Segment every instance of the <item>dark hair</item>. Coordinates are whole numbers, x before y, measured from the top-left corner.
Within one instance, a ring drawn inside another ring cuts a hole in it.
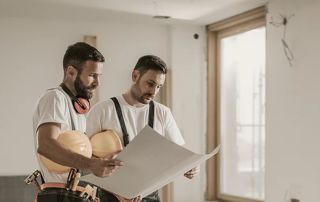
[[[71,66],[75,67],[81,74],[83,62],[84,63],[89,60],[97,62],[104,62],[105,60],[104,56],[95,48],[92,46],[86,43],[82,42],[78,42],[69,46],[67,49],[63,59],[63,64],[64,72],[66,71],[67,67],[71,65]]]
[[[146,71],[151,70],[156,70],[160,71],[164,74],[168,73],[167,72],[167,66],[165,62],[160,58],[156,56],[152,55],[147,55],[140,57],[137,63],[134,68],[134,70],[138,70],[142,76]]]

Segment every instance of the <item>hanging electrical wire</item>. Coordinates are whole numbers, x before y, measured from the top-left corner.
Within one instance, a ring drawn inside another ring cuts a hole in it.
[[[290,66],[294,66],[293,65],[292,63],[294,59],[294,55],[289,46],[286,39],[287,33],[287,27],[289,20],[295,15],[293,14],[288,17],[284,15],[279,14],[280,18],[280,20],[278,21],[274,20],[271,16],[271,19],[270,24],[276,27],[280,27],[283,26],[283,34],[281,40],[284,52],[285,55],[287,59]]]

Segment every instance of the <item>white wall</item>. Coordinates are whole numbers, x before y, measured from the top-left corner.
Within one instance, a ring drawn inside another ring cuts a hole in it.
[[[320,149],[319,145],[320,139],[320,93],[319,89],[320,83],[320,62],[319,58],[320,38],[320,30],[319,17],[320,1],[314,0],[298,1],[300,0],[270,0],[269,7],[268,22],[272,16],[274,20],[279,14],[288,15],[295,14],[289,22],[287,32],[288,43],[292,50],[295,57],[291,68],[286,60],[280,40],[282,36],[283,27],[275,27],[269,24],[267,26],[267,66],[266,71],[267,81],[266,93],[267,105],[266,109],[267,115],[266,126],[266,202],[282,202],[291,197],[300,199],[301,202],[320,202],[320,163],[319,159]]]
[[[206,95],[206,38],[207,40],[204,27],[176,25],[171,27],[171,55],[172,73],[173,77],[172,82],[173,105],[172,109],[178,124],[181,129],[186,141],[186,147],[195,152],[202,153],[206,152]],[[199,202],[204,200],[205,185],[205,165],[201,165],[201,171],[200,175],[192,180],[190,180],[182,176],[174,182],[174,188],[175,192],[174,195],[175,201],[180,202]],[[199,38],[194,40],[193,36],[194,34],[198,34]]]

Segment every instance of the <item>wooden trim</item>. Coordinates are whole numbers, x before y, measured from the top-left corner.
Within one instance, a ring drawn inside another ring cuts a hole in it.
[[[172,72],[171,69],[168,69],[166,76],[166,81],[159,94],[160,94],[160,102],[170,108],[172,107],[172,75],[171,77]],[[162,201],[165,202],[173,202],[174,200],[174,183],[172,182],[162,188]]]
[[[96,36],[88,35],[84,35],[84,37],[83,41],[88,44],[94,47],[98,46],[97,45],[97,37]]]
[[[253,19],[244,23],[239,24],[237,25],[232,26],[234,27],[229,27],[225,29],[221,30],[217,32],[220,38],[227,37],[233,35],[234,35],[248,31],[256,28],[261,27],[266,25],[265,21],[265,17],[258,17],[260,18]]]
[[[216,53],[217,51],[216,58],[216,66],[217,77],[216,75],[217,89],[216,97],[217,102],[216,107],[216,125],[217,127],[215,135],[216,136],[217,144],[219,144],[221,143],[221,139],[219,134],[221,134],[220,122],[221,112],[221,104],[220,100],[221,94],[221,76],[220,78],[221,72],[220,66],[221,62],[220,60],[221,52],[218,50],[220,50],[221,44],[219,40],[219,33],[217,33],[216,42]],[[217,198],[220,199],[221,199],[219,193],[221,193],[220,187],[221,181],[219,173],[221,173],[220,166],[219,166],[221,161],[220,154],[217,159],[216,168],[216,172],[217,178],[216,176],[217,182],[216,180],[217,192]]]
[[[216,37],[216,33],[210,31],[208,34],[208,85],[207,92],[208,96],[207,100],[208,106],[208,111],[213,112],[208,114],[208,118],[207,129],[208,133],[207,138],[207,146],[208,152],[214,149],[217,144],[216,133],[217,133],[216,128],[216,123],[217,99],[216,95],[217,95],[217,76],[216,67],[217,63],[216,59],[217,59]],[[207,161],[207,176],[208,180],[207,185],[207,193],[206,200],[217,200],[217,188],[216,184],[217,176],[217,172],[213,172],[217,166],[216,158],[212,158]]]
[[[170,68],[169,70],[168,68],[166,76],[166,80],[163,86],[160,91],[160,102],[170,108],[172,107],[172,80],[171,76],[172,72]]]
[[[239,14],[221,21],[208,25],[207,27],[209,31],[219,31],[224,29],[230,27],[244,23],[248,21],[262,17],[264,18],[266,15],[267,11],[265,6],[262,6],[246,12],[241,14]]]
[[[266,11],[265,7],[260,7],[258,8],[213,24],[207,26],[208,42],[208,84],[207,88],[208,98],[207,97],[208,107],[207,122],[207,147],[209,152],[220,143],[220,103],[220,63],[219,59],[220,52],[218,51],[220,47],[220,40],[225,37],[226,37],[254,29],[260,27],[265,26],[265,19]],[[207,186],[206,199],[209,201],[232,202],[230,201],[245,202],[262,202],[257,200],[222,194],[219,188],[220,182],[219,176],[220,170],[219,161],[220,163],[220,155],[216,155],[218,156],[207,161]]]
[[[162,188],[162,200],[160,201],[167,202],[173,202],[174,200],[173,196],[174,197],[173,191],[174,193],[173,189],[174,191],[174,183],[172,182],[168,184]]]

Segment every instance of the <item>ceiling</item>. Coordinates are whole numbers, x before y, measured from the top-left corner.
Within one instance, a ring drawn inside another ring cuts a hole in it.
[[[266,4],[267,0],[0,0],[0,9],[4,12],[10,11],[10,5],[13,10],[21,12],[29,8],[33,8],[40,5],[43,7],[46,5],[52,9],[65,7],[77,9],[83,9],[96,10],[101,13],[114,13],[126,15],[130,15],[130,19],[135,15],[143,16],[148,18],[152,18],[152,16],[170,16],[172,20],[184,21],[187,22],[204,25],[212,23],[217,21],[240,13]]]

